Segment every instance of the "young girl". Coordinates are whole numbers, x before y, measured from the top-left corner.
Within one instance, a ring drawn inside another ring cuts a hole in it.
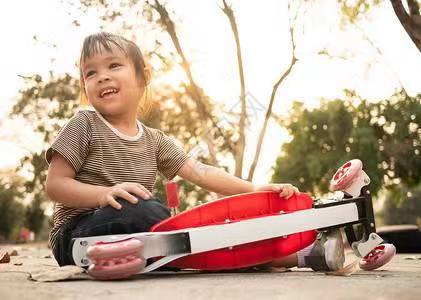
[[[295,193],[299,193],[298,189],[290,184],[276,184],[256,185],[231,175],[221,169],[203,164],[190,157],[168,137],[161,131],[148,127],[137,120],[140,101],[150,80],[150,72],[146,66],[140,50],[134,43],[122,37],[107,33],[99,33],[87,37],[84,41],[80,58],[80,81],[82,98],[86,98],[95,111],[79,111],[60,132],[55,141],[47,151],[46,158],[49,165],[46,187],[47,195],[56,203],[53,217],[54,225],[50,235],[50,243],[55,257],[60,266],[74,263],[70,249],[71,240],[76,237],[143,232],[148,231],[151,226],[170,216],[169,210],[152,196],[157,170],[170,179],[177,175],[207,190],[226,195],[268,190],[279,192],[281,197],[289,197]],[[326,236],[335,243],[326,243],[322,238],[316,246],[310,246],[303,250],[286,258],[273,262],[273,266],[291,266],[311,267],[322,270],[335,270],[343,265],[343,257],[342,240],[337,231]],[[330,255],[327,266],[325,255]],[[329,250],[324,246],[329,244]]]

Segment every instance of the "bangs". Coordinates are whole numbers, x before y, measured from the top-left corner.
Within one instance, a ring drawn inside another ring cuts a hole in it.
[[[128,40],[121,36],[105,32],[101,32],[90,35],[84,39],[79,62],[80,84],[81,92],[81,99],[82,103],[88,103],[86,97],[84,79],[82,68],[84,61],[97,54],[101,54],[104,52],[112,53],[115,48],[119,50],[130,59],[134,66],[136,74],[145,84],[149,83],[146,77],[145,72],[146,65],[139,47],[133,42]]]
[[[125,42],[123,38],[109,33],[102,32],[88,36],[84,41],[83,46],[81,51],[80,62],[81,64],[85,60],[96,54],[100,53],[101,54],[104,50],[108,52],[112,52],[112,47],[115,46],[127,56],[128,54],[124,46]]]

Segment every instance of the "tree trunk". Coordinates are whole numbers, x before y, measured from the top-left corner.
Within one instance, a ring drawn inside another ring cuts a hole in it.
[[[421,50],[421,18],[419,10],[419,5],[416,0],[407,0],[408,5],[409,9],[409,15],[406,11],[401,1],[402,0],[390,0],[395,13],[407,33],[420,52]]]
[[[190,67],[190,65],[185,56],[175,30],[175,26],[166,9],[158,0],[155,0],[155,5],[150,4],[152,8],[156,10],[159,13],[162,24],[167,32],[170,36],[178,54],[182,59],[181,65],[189,80],[189,85],[188,92],[195,103],[199,114],[202,127],[204,131],[203,138],[209,150],[210,158],[212,164],[217,166],[216,151],[210,132],[206,129],[210,126],[207,121],[211,121],[211,126],[217,129],[220,135],[224,136],[223,132],[214,119],[208,109],[208,104],[206,100],[203,96],[203,92],[194,81]],[[233,149],[232,144],[229,148]],[[230,143],[228,139],[225,142]]]
[[[225,0],[223,1],[224,6],[222,10],[225,13],[229,20],[236,44],[237,50],[237,57],[239,73],[240,83],[240,92],[241,110],[239,124],[239,139],[236,144],[234,149],[235,169],[235,176],[242,178],[243,161],[246,139],[245,135],[246,117],[246,109],[245,88],[245,84],[243,66],[242,58],[239,35],[234,13],[231,7],[232,6],[228,6]]]

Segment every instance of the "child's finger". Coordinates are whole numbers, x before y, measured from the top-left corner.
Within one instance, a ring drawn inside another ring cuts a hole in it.
[[[134,186],[137,189],[139,189],[143,191],[150,197],[152,197],[152,193],[145,187],[142,185],[138,183],[134,183],[133,187]]]
[[[138,199],[134,196],[130,194],[130,193],[123,189],[116,189],[113,194],[114,195],[118,197],[122,198],[127,201],[133,204],[137,204],[138,203]]]
[[[114,208],[118,210],[121,210],[122,207],[121,204],[119,204],[116,200],[112,200],[114,201],[111,201],[110,205]]]
[[[136,185],[137,186],[132,186],[128,188],[128,190],[129,192],[137,195],[143,199],[145,199],[146,200],[151,198],[151,195],[149,191],[147,191],[142,185],[142,188]]]
[[[289,199],[294,193],[293,189],[290,187],[289,187],[287,191],[286,199]]]
[[[111,195],[108,195],[106,199],[107,199],[107,201],[108,205],[109,205],[118,210],[120,210],[122,208],[121,204],[116,201]]]
[[[283,187],[280,194],[281,197],[287,197],[288,193],[289,193],[288,191],[288,187]]]
[[[137,184],[137,186],[138,186],[142,189],[151,197],[154,196],[152,194],[147,188],[140,184]]]
[[[152,197],[152,193],[142,185],[138,183],[129,182],[122,184],[121,188],[131,193],[139,196],[146,200]]]

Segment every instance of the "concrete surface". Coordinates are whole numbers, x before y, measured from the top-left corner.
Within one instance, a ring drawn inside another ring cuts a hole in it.
[[[67,281],[53,282],[39,282],[28,279],[30,273],[41,270],[48,270],[57,266],[48,249],[42,244],[35,245],[0,245],[0,251],[16,249],[19,255],[11,257],[11,262],[6,264],[0,264],[0,300],[49,299],[149,299],[153,300],[174,299],[315,299],[390,299],[396,300],[421,299],[421,254],[399,254],[390,263],[379,270],[370,272],[360,271],[349,276],[328,276],[322,273],[315,273],[308,269],[294,269],[288,272],[233,272],[225,273],[181,272],[162,272],[144,275],[139,275],[129,280],[105,282],[91,280],[85,275],[79,279]]]

